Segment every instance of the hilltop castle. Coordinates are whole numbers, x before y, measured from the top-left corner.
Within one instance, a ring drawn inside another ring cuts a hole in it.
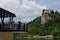
[[[50,12],[53,12],[49,9],[43,9],[41,19],[41,23],[45,23],[47,20],[51,20],[53,18],[49,15],[53,14]]]

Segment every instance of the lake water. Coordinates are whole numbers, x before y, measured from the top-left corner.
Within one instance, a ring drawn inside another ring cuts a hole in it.
[[[46,38],[15,38],[12,40],[60,40],[60,38],[54,38],[50,39]]]
[[[26,37],[23,36],[13,35],[13,40],[60,40],[60,37],[54,38],[39,38],[37,37],[38,38],[28,37],[24,36]]]

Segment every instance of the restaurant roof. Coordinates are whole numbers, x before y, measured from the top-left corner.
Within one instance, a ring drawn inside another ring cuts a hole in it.
[[[0,18],[2,17],[6,18],[5,17],[7,18],[8,17],[16,17],[16,15],[11,12],[8,11],[2,8],[0,8]]]

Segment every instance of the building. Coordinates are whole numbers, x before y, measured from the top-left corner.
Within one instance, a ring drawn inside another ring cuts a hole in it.
[[[41,23],[44,23],[48,20],[52,19],[50,15],[52,14],[50,9],[43,9],[41,19]]]

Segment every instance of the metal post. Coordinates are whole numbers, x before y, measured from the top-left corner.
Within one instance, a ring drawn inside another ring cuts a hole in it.
[[[1,27],[3,31],[5,29],[4,24],[4,17],[1,17],[1,23],[2,21]]]
[[[13,21],[13,17],[10,17],[10,29],[13,30],[15,29]]]

